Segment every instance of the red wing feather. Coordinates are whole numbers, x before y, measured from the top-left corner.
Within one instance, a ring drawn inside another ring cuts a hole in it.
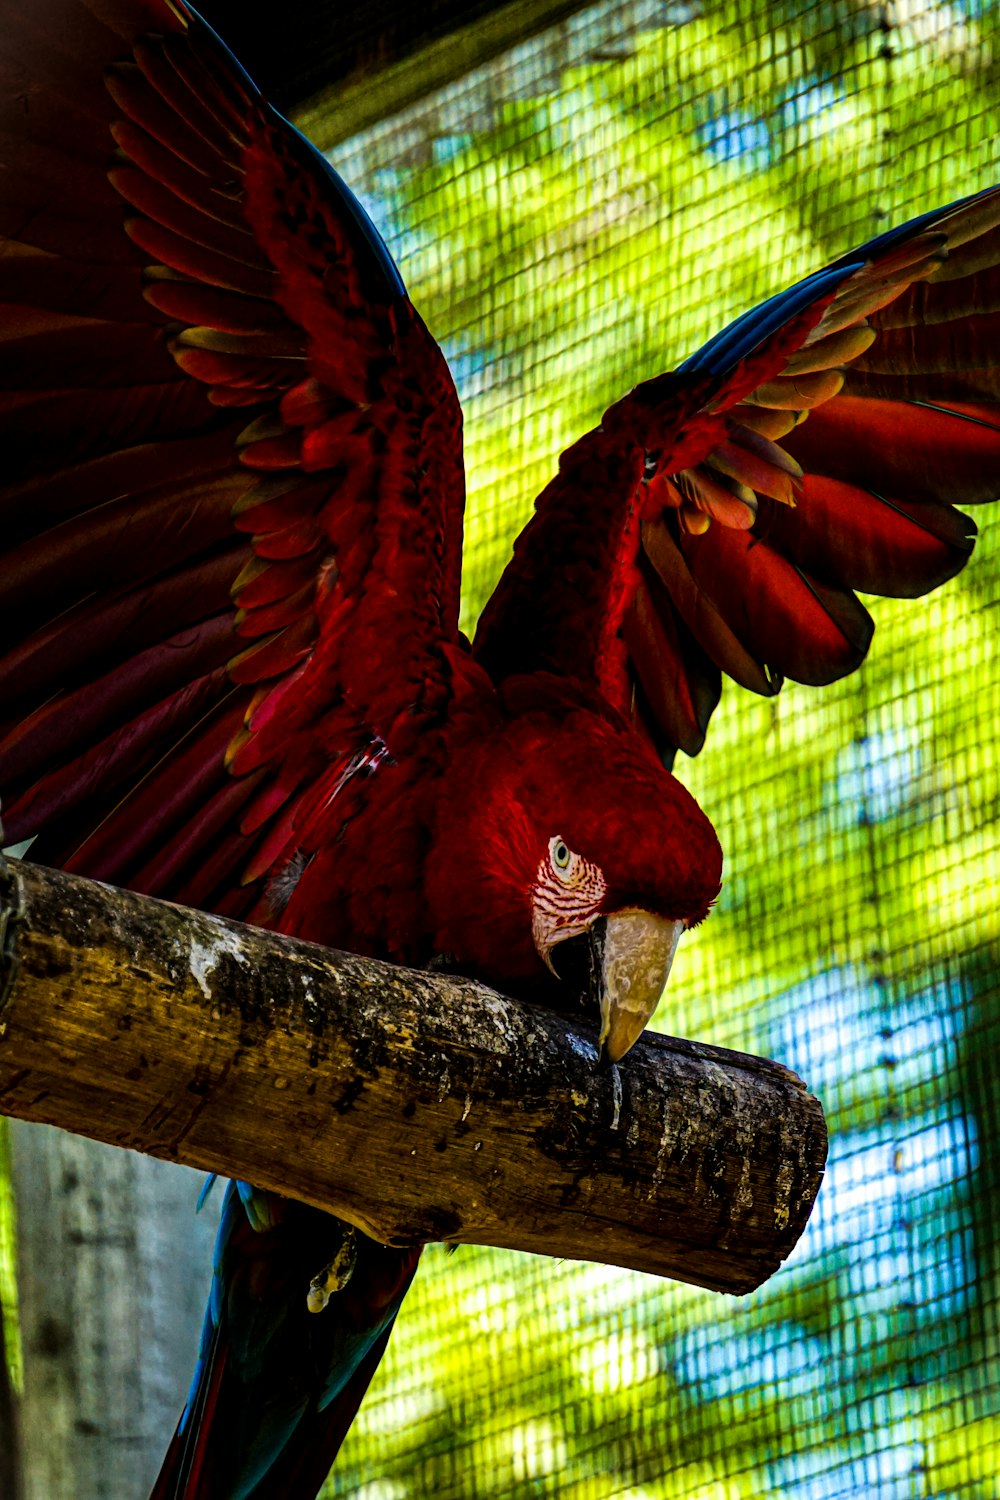
[[[756,536],[722,526],[714,526],[701,535],[681,535],[680,546],[695,583],[713,603],[738,640],[776,675],[815,685],[825,684],[855,669],[866,655],[873,628],[870,617],[851,592],[819,584],[780,552]]]
[[[873,624],[852,590],[896,596],[920,596],[960,571],[971,550],[975,527],[953,505],[993,500],[1000,490],[1000,188],[893,230],[736,321],[675,372],[643,383],[606,413],[600,428],[564,455],[558,479],[545,490],[479,626],[476,655],[497,676],[543,668],[589,679],[670,759],[675,747],[696,754],[719,692],[705,662],[759,693],[776,693],[784,676],[820,685],[853,670],[866,655]]]
[[[950,506],[918,499],[894,500],[842,480],[811,472],[805,474],[794,509],[762,497],[755,534],[795,565],[821,582],[846,584],[850,588],[891,597],[917,596],[943,583],[960,570],[971,552],[976,529],[972,521]]]
[[[642,574],[633,604],[623,619],[622,633],[635,679],[636,720],[660,754],[669,754],[674,746],[693,756],[701,749],[710,717],[718,703],[721,690],[721,673],[678,615],[669,594],[644,558],[640,558]]]
[[[1000,406],[984,403],[936,402],[931,396],[912,402],[860,397],[846,392],[813,414],[783,443],[807,469],[880,493],[939,506],[986,503],[996,498],[1000,487]]]
[[[8,838],[38,835],[40,857],[166,895],[242,907],[259,898],[241,884],[248,870],[262,879],[292,838],[305,769],[381,739],[400,751],[449,690],[440,647],[457,638],[462,496],[460,413],[444,360],[419,321],[375,229],[323,159],[265,103],[225,48],[181,0],[43,0],[29,8],[4,0],[0,41],[0,431],[6,442],[1,510],[7,553],[0,581],[0,725]]]

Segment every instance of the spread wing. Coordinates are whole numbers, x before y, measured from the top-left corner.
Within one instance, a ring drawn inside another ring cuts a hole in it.
[[[460,408],[443,358],[408,300],[397,271],[364,211],[318,152],[268,106],[224,46],[183,0],[3,0],[0,27],[0,424],[4,446],[0,588],[0,753],[7,839],[40,835],[33,856],[184,901],[242,913],[307,812],[305,796],[325,798],[388,752],[401,756],[449,689],[439,647],[457,638],[463,496]]]
[[[605,414],[601,426],[565,452],[480,622],[475,653],[496,678],[541,668],[593,683],[670,759],[676,747],[697,754],[721,689],[722,673],[762,695],[776,694],[784,678],[824,684],[855,670],[866,654],[874,626],[854,590],[890,596],[920,596],[960,571],[972,549],[976,526],[955,507],[995,499],[1000,489],[1000,189],[993,189],[890,231],[738,319],[674,372],[641,384]]]

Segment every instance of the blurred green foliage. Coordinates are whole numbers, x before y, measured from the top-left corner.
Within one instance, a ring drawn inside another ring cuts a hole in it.
[[[330,1481],[329,1494],[379,1500],[557,1496],[564,1500],[741,1500],[745,1497],[1000,1497],[1000,1268],[997,1175],[989,1147],[1000,1132],[994,1058],[1000,1045],[998,786],[1000,525],[987,512],[974,564],[944,591],[922,602],[875,602],[876,644],[862,673],[820,694],[792,685],[768,702],[728,688],[701,757],[679,769],[717,824],[728,858],[725,890],[713,918],[685,942],[659,1022],[670,1031],[782,1057],[823,1098],[834,1139],[818,1213],[785,1271],[740,1302],[619,1271],[480,1250],[428,1251],[381,1370]],[[424,317],[449,354],[466,411],[469,488],[465,621],[470,629],[560,452],[634,382],[675,364],[738,312],[893,223],[1000,178],[996,6],[836,1],[751,8],[732,4],[602,6],[344,148],[337,165],[366,194]]]
[[[3,1337],[4,1347],[0,1354],[6,1358],[8,1375],[15,1390],[20,1390],[22,1381],[21,1349],[16,1312],[17,1306],[15,1278],[16,1249],[15,1242],[15,1216],[11,1182],[9,1127],[8,1121],[0,1116],[0,1307],[3,1311]]]

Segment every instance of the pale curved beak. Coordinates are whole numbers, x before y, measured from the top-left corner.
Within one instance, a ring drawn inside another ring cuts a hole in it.
[[[666,984],[679,938],[684,929],[683,920],[671,921],[641,910],[627,910],[607,916],[604,923],[600,1002],[601,1028],[599,1039],[602,1061],[617,1062],[632,1047],[653,1014]]]

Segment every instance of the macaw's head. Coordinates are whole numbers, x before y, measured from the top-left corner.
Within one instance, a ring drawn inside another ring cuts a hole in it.
[[[503,690],[505,712],[484,731],[466,735],[456,748],[436,822],[426,884],[438,950],[497,987],[516,993],[545,993],[546,970],[567,986],[566,1001],[584,990],[600,1010],[602,1056],[615,1062],[639,1036],[660,998],[680,935],[705,917],[720,889],[722,854],[714,829],[684,786],[664,770],[623,722],[597,707],[513,684]]]

